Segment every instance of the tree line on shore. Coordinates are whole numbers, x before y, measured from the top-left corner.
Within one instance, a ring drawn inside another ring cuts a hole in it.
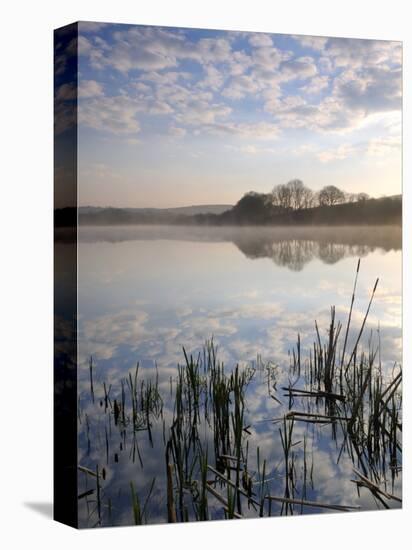
[[[357,202],[358,201],[364,201],[370,199],[369,195],[363,192],[359,193],[347,193],[333,185],[328,185],[324,187],[319,191],[315,192],[308,187],[299,179],[293,179],[285,184],[280,184],[274,187],[271,193],[267,194],[260,194],[262,200],[280,208],[287,210],[297,210],[311,208],[315,206],[333,206],[337,204]],[[259,196],[256,192],[251,192],[247,195]]]
[[[400,196],[390,197],[384,197],[377,199],[371,198],[365,193],[347,193],[333,185],[329,185],[316,192],[305,186],[301,180],[295,179],[285,184],[280,184],[274,187],[270,193],[260,193],[253,191],[246,193],[233,208],[219,215],[200,215],[194,216],[194,223],[218,225],[306,225],[332,225],[397,224],[401,223],[402,203]]]
[[[165,209],[100,208],[84,212],[80,209],[78,213],[78,220],[81,225],[122,225],[145,224],[174,225],[276,225],[400,225],[402,218],[402,199],[400,195],[380,198],[371,198],[365,193],[347,193],[333,185],[328,185],[316,192],[310,189],[300,179],[293,179],[286,183],[277,185],[268,193],[248,192],[231,208],[221,213],[181,214]],[[77,209],[66,208],[55,211],[55,226],[77,225]]]

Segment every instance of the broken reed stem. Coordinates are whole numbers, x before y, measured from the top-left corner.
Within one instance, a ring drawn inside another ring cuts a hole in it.
[[[334,416],[317,413],[309,413],[294,411],[290,411],[280,418],[272,419],[273,422],[278,422],[287,419],[293,419],[299,421],[312,422],[316,423],[317,422],[322,423],[336,421],[340,420],[347,421],[352,420],[348,417]]]
[[[402,504],[402,499],[394,495],[382,490],[378,485],[374,483],[360,472],[354,468],[353,471],[360,478],[357,480],[350,480],[359,485],[364,486],[373,492],[375,491],[384,497],[389,500],[394,500]]]
[[[321,390],[317,391],[313,391],[297,389],[292,388],[282,387],[281,389],[286,392],[293,397],[300,397],[298,396],[307,397],[319,397],[331,399],[339,400],[343,402],[347,399],[344,395],[323,391]]]
[[[89,475],[93,477],[96,477],[98,474],[90,469],[80,465],[78,465],[78,469],[84,473]]]
[[[276,501],[288,504],[295,504],[301,506],[309,506],[313,507],[329,509],[343,511],[348,511],[359,510],[360,506],[339,505],[329,504],[322,503],[314,501],[308,501],[300,499],[294,499],[269,495],[264,496],[267,500]]]
[[[210,492],[217,500],[223,504],[226,510],[230,509],[228,502],[210,485],[210,482],[206,482],[206,490]],[[243,516],[238,513],[235,511],[233,511],[233,516],[238,519],[242,519]]]
[[[207,468],[216,476],[220,479],[227,484],[231,485],[234,488],[241,494],[246,497],[249,501],[257,506],[260,506],[260,503],[256,500],[251,497],[247,492],[241,489],[232,481],[219,472],[214,468],[208,464]]]

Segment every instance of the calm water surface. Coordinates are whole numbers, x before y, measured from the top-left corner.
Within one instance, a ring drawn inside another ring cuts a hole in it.
[[[94,471],[97,464],[104,470],[99,524],[93,495],[78,500],[81,526],[128,524],[133,522],[130,487],[132,479],[143,502],[154,482],[146,513],[148,523],[166,521],[164,439],[173,411],[167,397],[176,375],[176,366],[184,361],[182,348],[195,355],[207,340],[213,339],[219,358],[229,371],[238,363],[246,368],[269,364],[272,370],[258,369],[247,389],[245,425],[250,425],[249,443],[251,461],[256,460],[256,447],[260,449],[260,460],[267,459],[271,494],[283,494],[282,448],[279,442],[279,427],[266,420],[281,415],[281,404],[268,394],[268,376],[280,387],[291,382],[289,367],[293,350],[300,334],[302,361],[307,358],[316,337],[315,319],[322,337],[326,336],[330,318],[330,306],[335,305],[337,318],[346,323],[358,258],[361,263],[348,348],[361,324],[376,278],[379,282],[362,339],[362,347],[380,341],[380,360],[387,373],[401,360],[401,230],[394,228],[313,229],[273,228],[125,227],[80,227],[78,252],[79,272],[79,464]],[[294,441],[305,441],[305,460],[311,464],[311,483],[307,482],[307,468],[303,487],[302,445],[296,445],[296,497],[312,500],[359,506],[363,509],[374,509],[380,506],[367,490],[356,491],[352,473],[353,463],[345,454],[338,459],[339,446],[331,436],[329,427],[295,425]],[[120,381],[134,370],[137,362],[140,368],[139,377],[150,379],[158,373],[159,387],[164,396],[162,418],[153,419],[151,442],[144,431],[137,434],[140,458],[133,457],[131,442],[121,439],[105,409],[103,381],[112,401],[120,394]],[[87,492],[94,483],[91,475],[79,472],[79,492]],[[92,355],[95,399],[91,401],[89,360]],[[223,517],[219,504],[211,505],[211,517]],[[285,512],[275,503],[271,515]],[[326,511],[307,507],[301,512],[308,513]],[[243,515],[257,515],[246,509]]]

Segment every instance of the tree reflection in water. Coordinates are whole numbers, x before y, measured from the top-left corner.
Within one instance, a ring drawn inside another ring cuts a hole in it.
[[[80,242],[120,242],[138,240],[167,240],[201,242],[232,242],[248,259],[269,258],[277,265],[299,272],[314,259],[318,259],[327,264],[334,264],[347,257],[363,257],[378,249],[385,251],[400,250],[402,246],[401,227],[396,226],[326,227],[213,227],[155,226],[148,225],[144,226],[82,226],[79,231]],[[65,230],[61,228],[59,237],[62,242],[65,238]]]

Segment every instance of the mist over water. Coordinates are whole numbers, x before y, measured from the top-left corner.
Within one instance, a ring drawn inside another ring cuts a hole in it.
[[[244,255],[251,259],[269,257],[278,265],[288,267],[294,270],[300,270],[310,261],[317,258],[326,263],[333,264],[346,257],[355,256],[362,257],[376,250],[397,251],[402,248],[402,234],[399,226],[348,227],[246,227],[148,226],[118,226],[104,227],[82,226],[79,233],[80,243],[139,241],[156,241],[160,240],[171,241],[220,243],[227,242],[235,244]]]

